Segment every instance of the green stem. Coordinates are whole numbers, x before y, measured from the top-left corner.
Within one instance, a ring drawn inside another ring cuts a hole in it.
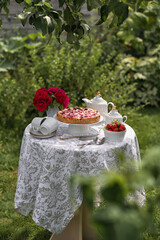
[[[137,13],[138,9],[139,0],[137,0],[135,4],[135,10]]]

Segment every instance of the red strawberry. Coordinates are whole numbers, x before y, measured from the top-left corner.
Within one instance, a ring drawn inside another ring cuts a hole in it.
[[[119,128],[119,131],[124,131],[125,129],[125,127],[122,123]]]
[[[121,126],[123,129],[123,130],[127,129],[124,127],[126,126],[122,124]]]
[[[116,128],[112,131],[117,132],[118,132],[118,129]]]
[[[111,127],[111,123],[109,123],[108,125],[107,123],[107,128],[110,129]]]
[[[123,127],[122,129],[120,125],[119,130],[119,131],[123,131]]]
[[[114,130],[117,126],[113,124],[111,126],[112,131],[114,131]]]

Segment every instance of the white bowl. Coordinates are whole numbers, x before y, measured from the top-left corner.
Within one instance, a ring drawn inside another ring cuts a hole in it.
[[[104,131],[105,137],[107,141],[116,142],[122,142],[124,138],[126,132],[126,128],[124,131],[117,132],[109,131],[104,128]]]

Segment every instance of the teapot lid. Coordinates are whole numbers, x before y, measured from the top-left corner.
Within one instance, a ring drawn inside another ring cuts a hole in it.
[[[92,103],[103,104],[107,104],[107,103],[101,96],[100,92],[98,91],[96,95],[91,101]]]
[[[109,113],[108,115],[115,117],[122,117],[120,113],[118,111],[116,107],[117,106],[113,106],[113,108]]]

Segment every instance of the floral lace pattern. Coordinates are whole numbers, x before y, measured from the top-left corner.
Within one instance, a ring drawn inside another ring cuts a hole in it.
[[[46,139],[37,139],[29,134],[30,126],[29,124],[25,130],[22,141],[20,155],[17,185],[15,196],[15,209],[25,216],[29,215],[33,211],[32,217],[36,224],[56,234],[61,233],[73,217],[76,210],[80,207],[83,198],[79,187],[75,186],[71,191],[70,186],[70,177],[74,174],[80,174],[86,176],[99,173],[104,170],[118,169],[118,160],[116,156],[116,150],[123,150],[129,159],[134,159],[137,164],[140,163],[140,156],[138,143],[135,133],[132,128],[126,125],[127,132],[124,141],[121,143],[113,143],[105,141],[104,145],[89,145],[82,148],[79,147],[80,139],[60,140],[59,136],[67,134],[67,127],[60,124],[56,136]],[[143,205],[145,200],[144,191],[139,192],[139,204]]]

